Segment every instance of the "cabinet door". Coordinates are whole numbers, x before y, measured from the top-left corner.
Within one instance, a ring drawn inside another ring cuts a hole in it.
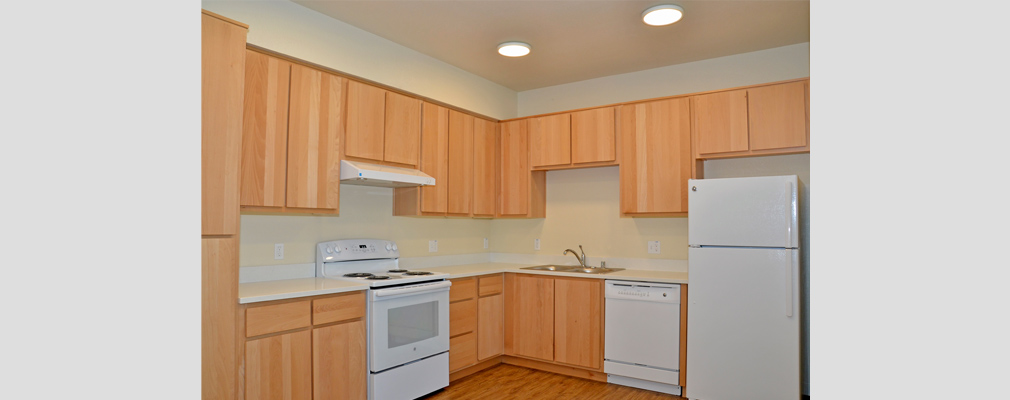
[[[693,113],[693,121],[697,139],[695,144],[698,155],[702,155],[745,151],[749,150],[748,131],[748,105],[747,90],[737,90],[696,96],[692,98],[694,108]]]
[[[602,108],[575,112],[571,114],[571,143],[572,163],[611,162],[616,160],[616,144],[615,107]]]
[[[245,62],[245,46],[247,29],[203,13],[202,18],[202,55],[201,59],[202,73],[201,111],[202,189],[202,235],[233,235],[239,232],[239,212],[240,156],[243,110],[243,97]]]
[[[497,294],[478,299],[477,344],[477,360],[483,360],[495,356],[503,354],[504,336],[504,294]]]
[[[571,164],[571,114],[555,115],[529,119],[529,127],[531,158],[531,167],[539,167]]]
[[[506,310],[504,347],[506,354],[534,358],[549,361],[554,360],[554,326],[555,322],[554,309],[554,278],[517,274],[506,274],[506,292],[508,308]]]
[[[285,204],[289,87],[291,64],[286,61],[257,52],[246,50],[245,89],[243,112],[242,154],[241,173],[241,206],[283,207]]]
[[[689,101],[687,97],[621,106],[622,164],[620,171],[621,209],[623,214],[687,213],[687,196],[686,185],[691,173]]]
[[[238,297],[239,245],[239,237],[202,238],[201,301],[201,343],[203,399],[229,399],[235,397],[237,369],[236,360],[239,356],[241,343],[236,342],[240,331],[235,323],[238,307],[236,299]]]
[[[345,156],[376,161],[382,161],[384,156],[385,108],[386,90],[355,81],[349,81],[347,87],[347,118],[345,148]]]
[[[287,207],[335,210],[339,209],[339,143],[342,134],[346,79],[298,65],[292,65],[291,70],[290,106],[288,128],[287,185],[286,203]]]
[[[554,285],[555,294],[554,301],[554,329],[555,361],[576,366],[597,369],[602,366],[602,320],[603,292],[602,281],[597,279],[577,279],[555,278]]]
[[[421,101],[417,99],[391,92],[386,92],[385,119],[383,146],[383,161],[409,165],[416,168],[419,160],[420,148],[421,113]]]
[[[806,89],[807,81],[760,87],[748,90],[748,98],[751,150],[759,150],[778,149],[807,146]]]
[[[474,117],[449,109],[448,171],[448,206],[447,213],[454,215],[469,215],[471,211],[473,171],[473,133]]]
[[[527,120],[520,120],[501,123],[500,148],[500,174],[499,215],[508,216],[526,216],[529,212],[530,173],[528,155],[528,143]]]
[[[473,137],[473,206],[473,215],[483,217],[493,217],[495,212],[495,186],[496,122],[480,119],[475,119]]]
[[[450,372],[458,370],[476,363],[477,359],[476,352],[476,337],[475,333],[471,332],[466,334],[450,338],[449,363],[449,368]]]
[[[366,326],[364,320],[357,321],[317,328],[312,331],[313,399],[354,399],[365,400],[367,396],[367,365]]]
[[[303,399],[307,400],[312,399],[312,341],[309,329],[288,334],[273,336],[246,342],[245,353],[245,400],[253,400],[290,399],[294,400]]]
[[[424,186],[420,188],[421,193],[420,206],[422,212],[429,213],[443,213],[447,212],[448,180],[448,138],[449,124],[448,109],[429,103],[422,103],[422,141],[421,170],[435,178],[436,184],[432,186]]]

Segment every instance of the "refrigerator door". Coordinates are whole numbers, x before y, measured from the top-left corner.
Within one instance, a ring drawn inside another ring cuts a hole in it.
[[[798,178],[791,176],[689,180],[689,244],[704,246],[725,246],[798,248],[798,210],[797,196]]]
[[[799,399],[801,388],[800,356],[799,249],[726,248],[689,248],[688,334],[686,394],[690,399],[713,400],[774,400]]]

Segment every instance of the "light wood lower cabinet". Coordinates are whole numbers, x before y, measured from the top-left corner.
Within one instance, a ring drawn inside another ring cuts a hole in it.
[[[503,354],[503,344],[504,332],[503,317],[504,313],[503,274],[490,274],[482,276],[452,279],[453,284],[450,289],[450,350],[449,354],[450,372],[455,372]]]
[[[367,331],[365,319],[365,299],[363,291],[340,294],[250,304],[240,307],[239,316],[242,337],[245,341],[240,378],[245,400],[272,399],[356,399],[363,400],[367,398]]]
[[[574,278],[507,273],[505,277],[505,354],[598,371],[602,370],[603,346],[603,281],[595,278]]]

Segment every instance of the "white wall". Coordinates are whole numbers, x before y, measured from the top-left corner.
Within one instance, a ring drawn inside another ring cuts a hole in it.
[[[809,77],[809,42],[777,48],[622,74],[520,92],[518,97],[520,117],[637,100],[729,88],[805,77]]]
[[[213,1],[203,0],[201,4],[204,9],[250,25],[247,42],[252,44],[413,93],[498,119],[514,118],[517,114],[517,92],[348,24],[288,1]]]

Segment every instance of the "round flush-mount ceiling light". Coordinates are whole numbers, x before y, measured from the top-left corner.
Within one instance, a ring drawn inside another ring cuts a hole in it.
[[[506,42],[498,45],[498,53],[504,56],[511,57],[519,57],[524,56],[530,53],[531,49],[530,45],[526,43],[522,42]]]
[[[672,24],[680,20],[683,16],[684,11],[682,7],[675,5],[658,5],[647,9],[642,13],[643,22],[652,26],[663,26]]]

